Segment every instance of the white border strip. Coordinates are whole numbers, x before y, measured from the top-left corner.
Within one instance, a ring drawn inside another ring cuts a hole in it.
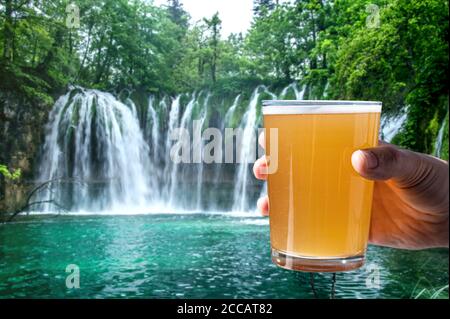
[[[263,106],[262,111],[263,115],[276,115],[299,114],[337,114],[360,113],[381,113],[382,109],[382,103],[372,103],[374,104],[366,103],[342,104],[316,104],[312,103],[308,105],[307,103],[300,105],[280,103],[280,105],[273,105]]]

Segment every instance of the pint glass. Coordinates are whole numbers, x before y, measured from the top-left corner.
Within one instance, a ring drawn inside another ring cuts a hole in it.
[[[335,272],[352,270],[363,266],[368,241],[374,183],[359,176],[352,166],[351,157],[356,150],[374,147],[378,144],[378,137],[382,104],[377,102],[343,101],[263,101],[264,124],[266,135],[266,152],[268,160],[268,192],[270,203],[270,226],[273,263],[281,267],[292,270],[312,272]],[[276,132],[277,139],[271,138]]]

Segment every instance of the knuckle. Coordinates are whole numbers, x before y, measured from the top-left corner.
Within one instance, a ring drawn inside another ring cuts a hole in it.
[[[401,153],[395,146],[391,145],[384,145],[386,146],[382,146],[382,151],[378,154],[380,163],[381,165],[388,166],[394,168],[400,162]]]

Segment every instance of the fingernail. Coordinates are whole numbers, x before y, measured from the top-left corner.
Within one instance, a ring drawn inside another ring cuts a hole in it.
[[[371,151],[361,151],[365,159],[366,167],[369,169],[374,169],[378,167],[379,163],[377,156]]]

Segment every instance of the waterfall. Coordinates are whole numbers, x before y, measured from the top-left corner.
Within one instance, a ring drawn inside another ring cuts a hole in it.
[[[305,86],[300,90],[302,91],[298,91],[297,87],[295,85],[295,91],[296,99],[298,100],[302,100],[304,99],[304,95],[306,90],[306,86]]]
[[[169,117],[169,121],[167,133],[165,153],[168,155],[170,154],[171,142],[169,137],[170,137],[174,130],[178,127],[179,121],[180,105],[180,101],[181,95],[178,95],[172,102]]]
[[[448,111],[447,114],[444,119],[442,123],[439,131],[438,134],[435,145],[435,151],[434,155],[437,157],[441,157],[442,155],[442,145],[443,147],[445,129],[449,126],[447,125],[448,117]]]
[[[261,86],[264,90],[263,92],[267,94],[272,98],[270,99],[277,99],[277,95],[269,91],[267,87],[265,86]]]
[[[153,105],[154,101],[154,97],[150,96],[148,101],[147,116],[147,125],[151,125],[151,130],[149,130],[146,133],[147,140],[151,147],[151,151],[153,156],[153,163],[157,164],[159,153],[159,132],[160,130],[159,125],[159,121],[157,113]]]
[[[247,197],[247,191],[249,175],[250,175],[249,169],[249,165],[256,156],[256,145],[255,130],[257,115],[257,106],[261,88],[266,89],[264,86],[258,86],[253,93],[248,109],[243,118],[241,126],[242,129],[241,144],[236,146],[239,150],[237,157],[239,165],[236,173],[233,207],[233,211],[244,211],[248,208]]]
[[[201,204],[202,195],[203,177],[203,170],[204,166],[202,162],[198,164],[197,165],[197,182],[196,203],[196,207],[197,211],[202,209]],[[205,105],[203,109],[202,114],[200,118],[198,126],[199,126],[199,131],[200,135],[206,119],[207,114],[206,107],[208,105],[208,101],[209,101],[210,96],[209,94],[205,101]],[[203,160],[202,156],[203,152],[203,141],[204,140],[200,139],[200,145],[193,145],[193,152],[197,151],[201,154],[199,154],[199,158],[201,161]]]
[[[222,187],[222,182],[226,169],[226,165],[218,164],[210,164],[214,166],[214,171],[212,179],[212,185],[211,191],[209,194],[209,208],[218,209],[217,204],[217,199],[214,193],[219,193]],[[241,98],[241,94],[238,94],[234,99],[233,103],[231,105],[228,109],[220,125],[220,131],[224,134],[226,128],[231,128],[234,115],[238,106],[239,102]],[[222,162],[224,159],[224,154],[222,154]],[[223,134],[223,142],[226,140]],[[197,192],[197,199],[199,196],[199,192]]]
[[[326,99],[328,98],[329,92],[330,83],[331,82],[327,81],[325,86],[324,89],[323,93],[323,97]],[[303,97],[302,98],[303,100]]]
[[[392,116],[383,115],[381,121],[381,139],[382,139],[387,142],[390,143],[395,136],[399,133],[407,119],[407,114],[406,110],[402,110],[398,115]]]
[[[228,110],[225,115],[222,127],[223,128],[227,125],[229,126],[233,117],[239,101],[241,94],[239,94],[234,100],[234,101],[232,105]]]
[[[165,164],[163,176],[164,181],[171,180],[173,173],[174,166],[170,157],[170,152],[172,145],[170,137],[174,135],[174,131],[178,128],[179,122],[180,104],[181,94],[174,99],[173,98],[172,102],[169,115],[169,120],[166,137],[165,152]],[[161,186],[163,187],[163,197],[168,198],[171,193],[171,186],[168,182]]]
[[[114,209],[121,206],[130,207],[141,207],[151,198],[149,176],[148,147],[141,132],[135,110],[120,102],[110,94],[94,90],[86,90],[76,89],[71,91],[57,101],[49,119],[40,168],[39,181],[59,180],[58,184],[53,182],[50,189],[41,195],[41,200],[46,200],[50,198],[73,209],[84,210],[93,210]],[[50,210],[53,208],[48,206],[44,210]]]
[[[259,101],[262,97],[273,99],[278,97],[262,84],[256,88],[246,102],[242,93],[227,100],[230,106],[221,119],[216,105],[211,103],[211,93],[205,92],[179,95],[175,97],[150,95],[143,105],[126,96],[123,103],[109,93],[79,88],[73,88],[58,100],[51,111],[39,169],[39,178],[41,182],[58,179],[49,190],[39,196],[41,200],[53,199],[62,205],[76,211],[111,211],[134,212],[136,207],[140,211],[193,210],[200,211],[206,209],[244,211],[253,210],[257,196],[265,193],[266,186],[253,179],[251,168],[257,152],[257,130],[261,117]],[[238,127],[241,133],[236,136],[235,155],[237,163],[224,165],[215,163],[207,164],[203,162],[204,142],[201,135],[208,121],[212,120],[223,134],[236,118],[241,118]],[[171,158],[171,151],[176,142],[180,140],[182,131],[190,133],[191,143],[189,148],[191,163],[174,163]],[[280,96],[285,96],[290,92],[301,99],[305,90],[299,91],[296,84],[292,83],[282,91]],[[244,103],[248,106],[242,110],[239,106]],[[52,210],[49,205],[42,210]]]
[[[132,112],[132,115],[136,118],[138,118],[138,114],[136,106],[132,99],[128,98],[127,98],[125,102],[130,108]]]
[[[158,146],[159,152],[158,158],[161,159],[164,154],[165,156],[166,147],[165,149],[165,144],[161,143],[161,138],[166,136],[162,136],[164,132],[165,134],[166,129],[164,124],[166,124],[159,121],[158,120],[159,126],[159,130],[158,134],[160,135],[160,140],[158,141],[162,144]],[[167,103],[168,97],[163,97],[158,104],[158,110],[163,114],[167,113],[169,107]]]
[[[293,92],[296,100],[303,100],[305,91],[305,87],[301,88],[303,89],[299,91],[298,87],[296,82],[293,82],[282,90],[279,96],[279,99],[282,100],[286,99],[286,97],[290,89]],[[275,99],[278,97],[274,96],[273,99]]]
[[[169,198],[169,206],[174,206],[175,201],[178,197],[177,190],[179,187],[179,167],[181,164],[172,164],[172,170],[170,176],[170,190],[168,200]],[[193,110],[196,103],[196,95],[194,92],[191,99],[186,107],[180,122],[179,128],[183,130],[188,130]],[[178,135],[178,139],[182,139],[181,138],[182,131],[180,131]],[[166,154],[170,154],[170,147],[166,152]],[[172,162],[171,158],[167,159]],[[170,140],[167,141],[170,143]]]
[[[280,99],[285,99],[286,96],[288,92],[291,87],[291,85],[290,85],[286,87],[281,91],[280,95]]]
[[[267,196],[267,190],[268,190],[267,186],[267,182],[265,182],[259,196],[261,198],[265,196]]]

